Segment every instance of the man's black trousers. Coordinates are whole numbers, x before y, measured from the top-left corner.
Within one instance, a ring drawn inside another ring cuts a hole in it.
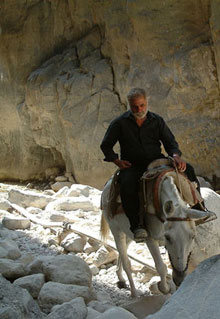
[[[133,167],[127,169],[121,170],[119,176],[120,192],[122,203],[123,208],[130,222],[132,231],[139,227],[139,189],[140,185],[139,181],[142,175],[146,171],[146,167],[137,167],[133,166]],[[187,176],[189,180],[193,182],[196,181],[199,188],[199,182],[195,174],[194,169],[191,165],[187,163],[185,172],[184,172]]]

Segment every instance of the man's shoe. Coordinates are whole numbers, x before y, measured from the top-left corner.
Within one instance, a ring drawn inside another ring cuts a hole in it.
[[[148,235],[147,231],[143,228],[138,228],[134,230],[134,240],[137,242],[141,242],[145,241],[148,236]]]

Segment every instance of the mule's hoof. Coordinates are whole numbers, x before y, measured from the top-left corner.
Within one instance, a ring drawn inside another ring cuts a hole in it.
[[[165,295],[170,293],[171,291],[171,287],[168,285],[162,285],[161,281],[159,282],[158,283],[158,288],[161,293],[165,294]]]
[[[123,281],[118,281],[117,284],[117,286],[119,289],[128,288],[127,284]]]

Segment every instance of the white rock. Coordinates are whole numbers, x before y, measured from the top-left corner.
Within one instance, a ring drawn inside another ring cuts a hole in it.
[[[187,276],[178,289],[170,298],[159,311],[152,315],[147,316],[146,319],[171,319],[169,318],[182,319],[218,319],[220,312],[220,304],[219,300],[220,292],[220,254],[208,259],[199,264],[199,266],[191,274]]]
[[[66,186],[70,188],[73,183],[71,182],[65,181],[67,182],[57,182],[51,185],[52,190],[56,192],[60,190],[61,189]]]
[[[152,296],[143,296],[129,300],[125,303],[124,303],[122,307],[127,310],[134,314],[137,318],[143,318],[148,315],[156,312],[159,311],[166,301],[170,298],[170,294],[166,295]]]
[[[158,284],[160,280],[160,277],[158,276],[154,276],[150,279],[149,284],[149,290],[150,290],[152,294],[161,294],[161,293],[158,287]]]
[[[16,242],[10,239],[6,239],[4,240],[0,240],[0,258],[6,258],[15,260],[19,258],[21,255],[20,248],[19,250],[18,246]]]
[[[8,211],[11,207],[11,205],[9,201],[5,199],[1,199],[0,202],[0,210],[3,210]]]
[[[52,260],[52,262],[54,257],[41,255],[39,256],[32,261],[29,265],[29,273],[32,274],[43,273],[43,267],[44,263],[49,262]]]
[[[30,274],[43,272],[47,281],[53,281],[66,284],[72,284],[86,286],[91,286],[91,282],[92,276],[91,271],[89,267],[85,262],[85,261],[80,258],[76,256],[70,255],[60,255],[56,256],[41,256],[35,259],[33,263],[30,264]]]
[[[16,231],[16,232],[12,230],[10,230],[4,227],[3,227],[1,228],[0,229],[0,237],[3,239],[10,238],[11,240],[15,240],[19,238],[20,237],[22,237],[22,235],[20,231]]]
[[[66,182],[67,181],[67,177],[63,176],[57,176],[55,179],[56,182]]]
[[[25,268],[31,263],[32,263],[35,257],[30,253],[24,253],[17,261],[22,264],[23,264],[24,268]],[[29,267],[28,270],[29,272]]]
[[[83,196],[88,197],[90,194],[90,189],[92,189],[92,187],[86,185],[78,184],[73,184],[69,190],[68,194],[66,195],[69,196],[75,197],[79,196]]]
[[[11,230],[22,229],[29,229],[31,225],[31,223],[29,219],[20,217],[4,217],[2,221],[3,226]]]
[[[99,244],[95,245],[93,245],[93,246],[88,243],[90,242],[87,242],[84,248],[84,252],[88,254],[93,253],[91,252],[96,252],[100,247],[100,245]]]
[[[45,189],[43,193],[46,194],[44,195],[55,196],[56,193],[51,189],[47,189],[46,191]]]
[[[0,275],[0,293],[1,295],[0,318],[17,319],[22,319],[26,318],[35,319],[41,319],[45,318],[43,313],[41,313],[40,309],[36,301],[33,300],[33,299],[27,290],[14,285],[7,281],[4,277]]]
[[[35,274],[27,276],[26,276],[19,278],[13,282],[13,284],[21,287],[27,289],[33,298],[37,298],[41,289],[45,282],[43,274]]]
[[[108,301],[101,301],[93,300],[88,303],[88,306],[101,313],[102,313],[111,308],[115,306],[114,305],[111,301],[107,300]]]
[[[27,273],[22,263],[12,260],[4,258],[0,258],[0,272],[5,278],[10,279],[16,279],[20,277],[25,276]]]
[[[90,268],[90,269],[92,273],[93,276],[94,274],[94,276],[98,274],[99,272],[99,268],[96,266],[95,265],[91,265]]]
[[[17,204],[20,206],[25,207],[29,207],[31,206],[43,209],[47,204],[53,200],[50,196],[39,193],[33,191],[27,190],[17,190],[13,189],[11,190],[10,190],[8,198],[10,202]]]
[[[54,198],[59,198],[60,197],[67,196],[69,189],[69,187],[68,186],[64,186],[64,187],[60,189],[55,193]]]
[[[87,315],[88,311],[83,298],[81,297],[79,297],[74,299],[69,302],[66,302],[59,306],[54,306],[51,313],[49,314],[47,318],[50,319],[62,319],[60,318],[67,319],[85,319]]]
[[[133,314],[126,310],[120,307],[113,307],[107,310],[103,313],[96,317],[98,318],[95,319],[111,319],[115,318],[122,319],[137,319],[137,317],[133,315]]]
[[[63,284],[49,281],[43,285],[39,294],[38,299],[39,304],[43,311],[47,313],[51,311],[52,307],[59,304],[63,304],[64,302],[68,302],[73,299],[79,297],[83,297],[86,303],[87,302],[96,298],[94,291],[90,288],[86,286],[82,286],[67,284]]]
[[[94,309],[90,307],[87,307],[88,313],[86,318],[84,319],[96,319],[97,317],[100,313]]]
[[[39,208],[35,207],[27,207],[26,209],[28,213],[35,214],[33,215],[37,214],[35,215],[39,214],[42,214],[43,210]]]
[[[64,214],[60,212],[52,212],[50,216],[49,217],[50,221],[57,222],[61,222],[68,221],[68,217],[67,219]]]
[[[116,251],[112,250],[109,251],[106,247],[102,246],[101,246],[97,252],[96,252],[94,257],[94,261],[93,261],[96,266],[99,267],[104,264],[110,263],[114,261],[117,257],[118,255]]]
[[[94,206],[90,200],[86,198],[81,196],[81,197],[72,198],[70,197],[65,197],[57,199],[47,205],[45,209],[47,211],[60,210],[69,211],[81,209],[86,211],[90,211],[94,209],[95,209]]]
[[[60,244],[66,251],[73,252],[82,252],[87,241],[87,240],[85,236],[80,236],[74,233],[70,233],[70,234],[65,237],[65,238]]]
[[[104,302],[109,301],[111,304],[112,302],[112,300],[109,294],[106,292],[102,290],[103,291],[99,291],[97,294],[97,300],[102,302],[103,300]]]

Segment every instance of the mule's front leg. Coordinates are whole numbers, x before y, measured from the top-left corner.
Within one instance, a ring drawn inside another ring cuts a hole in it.
[[[168,294],[170,291],[170,286],[167,282],[166,275],[167,277],[167,268],[162,259],[160,254],[159,247],[157,241],[149,237],[148,237],[146,241],[148,248],[153,258],[155,263],[155,267],[161,279],[162,280],[158,283],[158,287],[160,291],[164,294]]]

